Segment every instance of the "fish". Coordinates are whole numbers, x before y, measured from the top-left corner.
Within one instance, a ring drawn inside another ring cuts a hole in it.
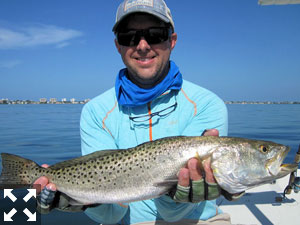
[[[214,177],[221,188],[230,193],[239,193],[256,186],[271,182],[288,174],[297,169],[298,165],[294,164],[281,164],[291,148],[287,146],[268,141],[256,140],[234,137],[194,136],[173,136],[159,139],[141,144],[135,147],[126,149],[102,150],[80,157],[60,162],[45,168],[32,161],[13,154],[1,153],[2,161],[2,171],[0,179],[0,187],[4,188],[14,184],[27,185],[32,185],[36,179],[42,176],[46,176],[50,182],[56,184],[57,190],[65,194],[78,204],[119,203],[125,203],[156,198],[167,193],[177,185],[178,180],[177,175],[180,169],[186,166],[187,161],[192,158],[197,158],[200,164],[210,158]]]

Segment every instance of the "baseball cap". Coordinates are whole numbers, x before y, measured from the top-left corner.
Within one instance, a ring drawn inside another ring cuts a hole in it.
[[[174,23],[170,10],[167,6],[164,0],[124,0],[119,6],[116,15],[116,20],[112,30],[114,31],[115,33],[118,26],[123,19],[129,15],[135,13],[141,12],[150,14],[154,16],[167,23],[170,23],[174,31]]]

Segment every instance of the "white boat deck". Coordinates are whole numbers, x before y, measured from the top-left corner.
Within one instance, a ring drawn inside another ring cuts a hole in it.
[[[230,214],[231,218],[232,224],[255,225],[253,224],[272,225],[270,224],[279,225],[300,225],[300,221],[299,217],[300,213],[300,192],[295,194],[293,190],[290,195],[286,195],[287,198],[282,200],[282,202],[275,201],[277,197],[283,197],[283,192],[289,181],[289,176],[287,176],[278,180],[277,180],[275,184],[268,184],[264,185],[248,190],[244,196],[240,200],[233,202],[228,201],[222,197],[219,201],[218,199],[218,204],[223,211]],[[300,170],[296,171],[299,177]]]

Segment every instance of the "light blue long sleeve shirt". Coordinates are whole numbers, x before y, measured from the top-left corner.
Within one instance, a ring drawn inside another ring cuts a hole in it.
[[[226,136],[228,131],[228,119],[226,106],[222,100],[213,93],[188,81],[183,80],[182,90],[178,91],[169,91],[147,104],[135,107],[125,107],[118,104],[113,88],[93,99],[85,105],[82,111],[80,124],[82,153],[84,155],[100,150],[113,149],[123,149],[132,147],[145,142],[150,141],[169,136],[200,136],[205,129],[218,129],[221,136]],[[220,213],[214,201],[205,201],[198,203],[176,203],[168,195],[164,195],[158,198],[121,205],[115,204],[104,204],[94,208],[88,208],[85,212],[88,216],[99,223],[110,224],[134,224],[149,221],[164,220],[170,222],[178,221],[182,219],[206,220]],[[129,116],[136,116],[145,115],[163,110],[173,105],[177,102],[176,110],[165,116],[154,116],[151,120],[143,122],[135,122],[129,119]]]

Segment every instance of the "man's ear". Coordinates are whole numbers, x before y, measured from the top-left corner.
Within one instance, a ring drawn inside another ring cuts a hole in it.
[[[119,48],[121,48],[117,40],[115,38],[114,43],[115,41],[115,45],[119,53],[121,54],[121,49]]]
[[[176,44],[177,40],[177,33],[173,32],[175,33],[172,33],[170,40],[171,44],[171,50],[173,50]]]

